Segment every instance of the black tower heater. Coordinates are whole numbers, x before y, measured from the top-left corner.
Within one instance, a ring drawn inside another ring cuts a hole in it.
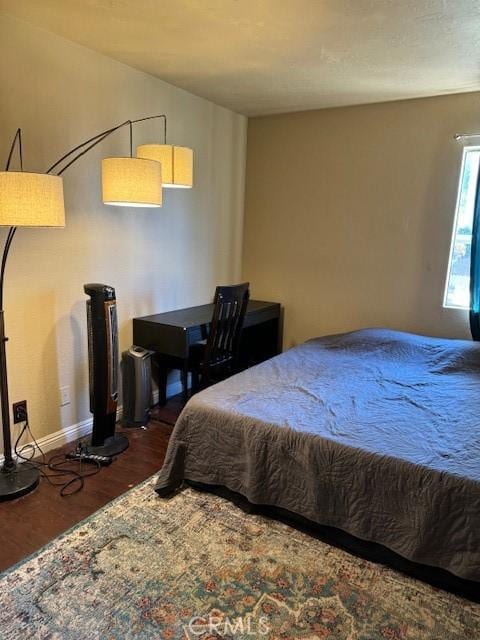
[[[115,289],[109,285],[93,283],[84,285],[84,291],[90,298],[86,303],[87,309],[90,400],[90,409],[93,414],[93,427],[91,444],[88,448],[89,453],[105,456],[114,456],[122,452],[127,448],[129,443],[126,437],[115,433],[116,416],[118,395],[118,372],[119,368],[118,345],[118,330]]]

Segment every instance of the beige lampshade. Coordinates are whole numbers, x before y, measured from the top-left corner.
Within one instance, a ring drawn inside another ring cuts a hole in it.
[[[151,144],[137,146],[137,157],[155,160],[161,163],[162,169],[163,187],[172,188],[191,188],[193,185],[193,150],[189,148],[171,145]]]
[[[107,205],[141,207],[162,207],[162,179],[161,164],[154,160],[125,157],[116,157],[102,159],[102,188],[103,202]]]
[[[0,226],[20,226],[65,227],[65,216],[63,190],[63,181],[61,177],[45,174],[24,172],[2,171],[0,175]]]

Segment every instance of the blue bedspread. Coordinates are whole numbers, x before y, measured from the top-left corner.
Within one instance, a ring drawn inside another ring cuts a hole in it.
[[[467,341],[437,339],[383,329],[370,329],[315,339],[197,394],[186,406],[173,432],[165,463],[158,477],[157,490],[162,494],[180,485],[183,479],[224,486],[247,497],[251,502],[282,507],[321,524],[339,527],[363,539],[381,543],[412,560],[444,568],[462,577],[480,581],[480,344]]]

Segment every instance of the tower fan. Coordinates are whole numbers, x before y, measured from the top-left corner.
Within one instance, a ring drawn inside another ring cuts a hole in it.
[[[118,377],[119,365],[118,342],[118,328],[115,289],[109,285],[93,283],[84,285],[84,291],[91,299],[86,301],[87,311],[89,371],[90,410],[93,414],[93,426],[91,444],[88,448],[88,454],[111,457],[121,453],[128,447],[129,443],[126,437],[115,433],[116,418],[118,395]]]

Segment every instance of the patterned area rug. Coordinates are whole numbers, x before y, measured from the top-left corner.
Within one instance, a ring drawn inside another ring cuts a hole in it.
[[[224,499],[187,489],[168,501],[155,496],[152,478],[104,508],[1,577],[0,608],[0,636],[1,640],[37,638],[48,640],[136,639],[195,639],[233,638],[243,640],[254,638],[320,640],[463,640],[480,638],[480,607],[370,562],[355,557],[278,522],[258,516],[248,516]]]

